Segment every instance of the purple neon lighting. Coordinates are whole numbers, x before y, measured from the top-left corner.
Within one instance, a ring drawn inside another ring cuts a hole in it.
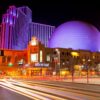
[[[100,47],[99,49],[100,45],[99,47],[99,36],[100,34],[98,30],[93,26],[84,22],[78,21],[70,21],[68,22],[67,22],[59,26],[55,31],[51,37],[49,43],[49,47],[53,48],[58,47],[65,48],[80,49],[95,51],[99,51]]]
[[[8,16],[6,22],[8,23]]]

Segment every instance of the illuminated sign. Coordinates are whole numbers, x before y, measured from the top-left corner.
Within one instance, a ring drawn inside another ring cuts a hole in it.
[[[49,63],[35,63],[35,66],[39,66],[48,67],[49,65]]]
[[[10,62],[9,64],[8,62],[8,66],[11,67],[14,65]]]
[[[22,65],[24,62],[24,60],[22,59],[17,63],[20,65]]]

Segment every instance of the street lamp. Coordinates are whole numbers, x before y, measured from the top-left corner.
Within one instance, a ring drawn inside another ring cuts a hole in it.
[[[87,85],[89,82],[89,65],[91,60],[89,59],[88,58],[88,63],[86,67],[87,69]]]
[[[74,82],[74,70],[75,60],[77,59],[73,59],[79,56],[79,53],[75,51],[72,51],[71,53],[72,57],[72,61],[71,68],[72,78],[72,82]]]
[[[56,67],[58,67],[58,69],[56,68],[56,72],[57,72],[57,70],[60,72],[60,52],[59,49],[54,50],[57,52],[57,62],[56,62]],[[59,66],[59,67],[58,66]]]

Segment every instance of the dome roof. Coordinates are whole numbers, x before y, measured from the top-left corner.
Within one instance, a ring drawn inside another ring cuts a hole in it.
[[[77,49],[89,50],[94,51],[98,51],[99,47],[98,49],[98,39],[99,31],[92,25],[84,22],[78,21],[70,21],[68,22],[67,22],[61,25],[57,28],[55,30],[50,39],[49,43],[49,47],[54,48],[58,47],[63,48],[70,48],[78,50]]]

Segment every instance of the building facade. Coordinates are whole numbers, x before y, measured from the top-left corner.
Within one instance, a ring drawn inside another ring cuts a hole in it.
[[[71,75],[72,73],[72,72],[77,76],[85,75],[87,72],[87,70],[94,73],[96,74],[94,75],[100,75],[100,52],[93,52],[85,50],[74,50],[70,48],[69,49],[61,48],[48,48],[44,46],[41,42],[39,42],[37,38],[33,37],[29,44],[25,50],[0,50],[0,70],[3,71],[8,71],[8,74],[10,70],[12,70],[16,72],[15,74],[15,76],[17,72],[16,71],[20,71],[20,74],[29,75],[33,76],[36,75]],[[89,74],[92,75],[91,73]]]
[[[46,45],[44,46],[48,46],[48,41],[55,28],[54,26],[53,26],[42,24],[32,22],[32,12],[30,8],[26,6],[16,8],[15,6],[10,6],[6,13],[4,14],[3,14],[2,18],[1,29],[1,33],[0,35],[1,39],[1,43],[0,48],[11,49],[21,50],[26,48],[32,36],[37,36],[38,39],[44,44]]]
[[[30,23],[30,37],[29,35],[31,41],[31,37],[34,36],[38,38],[39,40],[40,42],[41,40],[42,45],[43,43],[45,47],[48,47],[48,43],[51,36],[55,29],[55,27],[54,26],[37,23],[34,22]]]

